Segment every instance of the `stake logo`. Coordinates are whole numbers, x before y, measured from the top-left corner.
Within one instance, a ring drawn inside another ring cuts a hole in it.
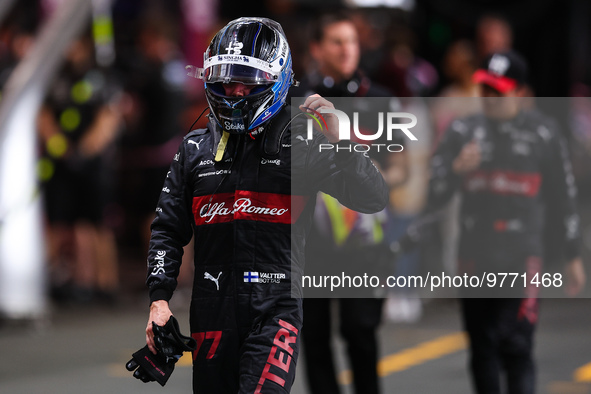
[[[156,263],[151,273],[152,276],[161,275],[165,273],[164,264],[165,266],[164,259],[166,255],[166,251],[160,250],[158,250],[157,253],[156,257],[154,259],[155,263]]]

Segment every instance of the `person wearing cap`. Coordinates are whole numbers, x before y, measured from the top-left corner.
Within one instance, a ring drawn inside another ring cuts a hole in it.
[[[427,208],[422,219],[434,216],[457,191],[461,192],[460,226],[461,234],[458,256],[458,274],[490,278],[491,273],[499,281],[484,283],[482,289],[464,288],[460,291],[463,321],[470,343],[470,371],[476,393],[500,393],[523,394],[535,392],[535,369],[533,357],[534,333],[538,317],[538,294],[540,287],[534,279],[549,271],[569,296],[577,295],[584,287],[585,277],[579,249],[580,238],[579,221],[575,205],[577,192],[565,142],[556,124],[537,110],[525,110],[521,104],[527,77],[527,65],[519,54],[510,51],[491,53],[473,76],[480,88],[483,113],[453,121],[431,159],[431,173]],[[554,266],[543,271],[543,260],[551,255],[560,255],[567,263],[563,274]],[[513,287],[500,285],[502,272],[527,276],[527,281]],[[408,247],[411,237],[409,232],[399,244]],[[419,226],[411,228],[415,234],[424,234]],[[501,388],[501,375],[506,377],[506,389]],[[553,243],[548,242],[547,233],[552,233]]]

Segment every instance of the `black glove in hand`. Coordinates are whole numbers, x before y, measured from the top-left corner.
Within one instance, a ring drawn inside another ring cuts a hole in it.
[[[157,381],[160,385],[164,386],[173,371],[176,360],[172,362],[168,362],[166,357],[159,352],[155,355],[150,351],[147,345],[145,347],[139,350],[132,355],[133,358],[126,364],[126,369],[129,371],[134,371],[133,376],[138,379],[146,383],[148,382]]]
[[[153,324],[154,339],[158,352],[156,355],[151,352],[147,345],[132,355],[132,359],[126,364],[127,371],[134,371],[133,376],[136,378],[145,382],[157,381],[160,385],[164,386],[168,380],[174,369],[176,363],[184,351],[192,351],[196,349],[197,344],[193,338],[181,335],[178,322],[172,315],[164,327]]]
[[[154,341],[158,351],[166,357],[168,362],[172,361],[173,358],[175,363],[181,357],[183,352],[188,351],[194,351],[197,347],[197,341],[191,337],[185,336],[181,334],[177,319],[172,315],[163,327],[157,325],[153,322]]]

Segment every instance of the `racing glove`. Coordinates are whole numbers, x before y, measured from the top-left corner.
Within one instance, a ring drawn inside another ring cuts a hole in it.
[[[180,333],[179,324],[175,317],[172,315],[164,326],[158,326],[153,322],[154,341],[158,351],[156,355],[151,352],[147,345],[133,354],[131,360],[126,363],[126,369],[133,372],[134,377],[144,382],[157,381],[161,386],[165,385],[173,371],[176,363],[181,358],[183,351],[194,351],[197,346],[196,340],[190,337],[185,336]]]

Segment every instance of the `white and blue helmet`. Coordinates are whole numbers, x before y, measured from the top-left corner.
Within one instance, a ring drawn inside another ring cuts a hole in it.
[[[289,88],[294,81],[293,77],[291,53],[284,33],[280,24],[268,18],[244,17],[232,21],[219,31],[211,42],[204,55],[204,67],[200,77],[204,79],[206,97],[213,116],[223,130],[235,134],[249,133],[274,117],[284,105]],[[239,97],[226,96],[223,84],[232,82],[256,85],[247,96]]]

